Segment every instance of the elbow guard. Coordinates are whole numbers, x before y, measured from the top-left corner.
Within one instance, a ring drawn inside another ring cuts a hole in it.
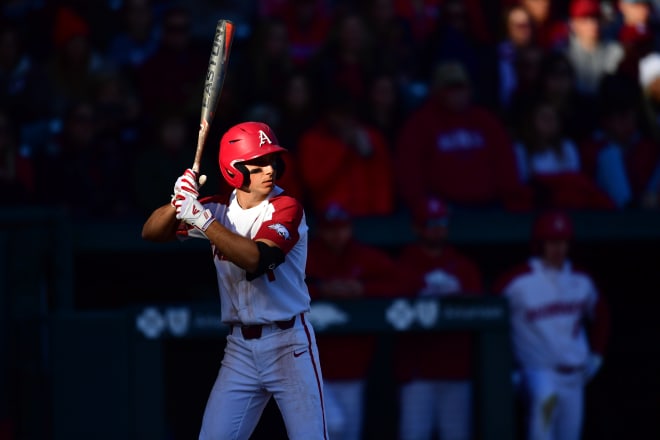
[[[278,247],[274,246],[270,246],[265,243],[260,241],[255,241],[259,252],[259,258],[257,270],[246,274],[246,280],[251,281],[262,275],[268,271],[272,271],[285,260],[285,253]]]

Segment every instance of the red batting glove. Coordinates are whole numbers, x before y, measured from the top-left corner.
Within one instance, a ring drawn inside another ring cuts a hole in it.
[[[206,175],[199,176],[199,184],[195,173],[191,168],[187,168],[184,172],[176,181],[174,187],[170,203],[173,206],[175,206],[175,200],[183,195],[189,195],[195,198],[199,197],[199,188],[206,182]]]

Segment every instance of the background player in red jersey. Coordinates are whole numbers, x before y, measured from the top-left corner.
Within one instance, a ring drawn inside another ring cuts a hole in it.
[[[402,292],[398,280],[398,268],[391,257],[380,249],[357,241],[353,235],[352,216],[340,205],[332,203],[319,215],[316,232],[310,240],[307,268],[307,280],[312,298],[348,299],[370,297],[390,297]],[[377,338],[375,334],[325,334],[318,337],[319,352],[323,362],[329,431],[331,438],[343,440],[360,440],[362,436],[365,408],[365,391],[368,374],[376,348]]]
[[[249,439],[269,399],[273,396],[282,414],[289,439],[306,440],[327,439],[322,378],[314,331],[307,318],[310,307],[310,297],[305,281],[305,268],[307,251],[307,226],[303,208],[297,200],[288,195],[274,183],[283,170],[280,155],[286,150],[279,145],[274,133],[268,125],[256,122],[245,122],[231,127],[220,140],[219,164],[223,177],[234,190],[227,196],[213,196],[198,200],[199,186],[194,172],[189,169],[176,181],[171,202],[155,210],[143,225],[142,238],[153,241],[172,241],[177,234],[182,238],[200,238],[210,240],[220,293],[222,322],[230,327],[221,369],[208,399],[201,427],[199,440]]]
[[[432,439],[435,432],[443,440],[466,440],[472,438],[472,336],[469,332],[453,331],[440,333],[405,333],[395,336],[394,355],[394,372],[399,385],[400,401],[399,439],[411,439]],[[408,295],[423,297],[440,297],[460,295],[477,295],[482,293],[482,276],[476,264],[447,243],[448,233],[449,211],[444,202],[436,198],[429,198],[414,211],[414,226],[418,239],[402,249],[398,259],[400,270],[407,274],[406,283]]]
[[[590,275],[575,268],[569,257],[570,241],[573,237],[573,225],[569,216],[562,212],[548,212],[540,215],[534,223],[532,234],[532,244],[537,253],[526,262],[505,274],[496,284],[496,291],[509,299],[513,351],[520,374],[526,413],[526,438],[533,440],[579,440],[582,430],[584,403],[584,386],[596,374],[602,362],[609,329],[608,310]],[[590,323],[588,333],[586,323]]]

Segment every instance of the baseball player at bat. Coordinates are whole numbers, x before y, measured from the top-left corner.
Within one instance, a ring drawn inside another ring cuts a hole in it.
[[[158,242],[194,238],[210,240],[219,288],[222,322],[230,327],[222,363],[205,408],[199,440],[248,439],[255,428],[267,403],[272,395],[280,410],[290,440],[327,439],[322,376],[314,329],[309,323],[310,297],[305,281],[308,231],[304,210],[298,200],[287,195],[275,182],[283,174],[282,155],[285,151],[269,126],[259,122],[243,122],[232,127],[220,138],[219,165],[222,176],[233,189],[229,195],[199,198],[199,187],[192,169],[187,169],[176,181],[171,201],[156,209],[145,222],[142,232],[143,239]]]

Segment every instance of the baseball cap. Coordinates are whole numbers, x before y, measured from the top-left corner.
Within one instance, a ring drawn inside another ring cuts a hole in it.
[[[440,199],[441,198],[430,196],[416,206],[415,207],[412,212],[413,220],[418,226],[423,227],[442,226],[446,227],[448,225],[449,217],[449,209],[445,202]]]
[[[570,5],[570,17],[599,17],[601,14],[601,10],[600,3],[596,0],[573,0]]]
[[[456,85],[469,85],[469,77],[465,68],[460,62],[450,61],[452,62],[442,62],[436,66],[433,76],[433,84],[435,88],[441,88]]]
[[[574,236],[573,224],[571,219],[567,213],[560,210],[552,210],[540,214],[535,220],[532,230],[532,236],[534,240],[570,239]]]

